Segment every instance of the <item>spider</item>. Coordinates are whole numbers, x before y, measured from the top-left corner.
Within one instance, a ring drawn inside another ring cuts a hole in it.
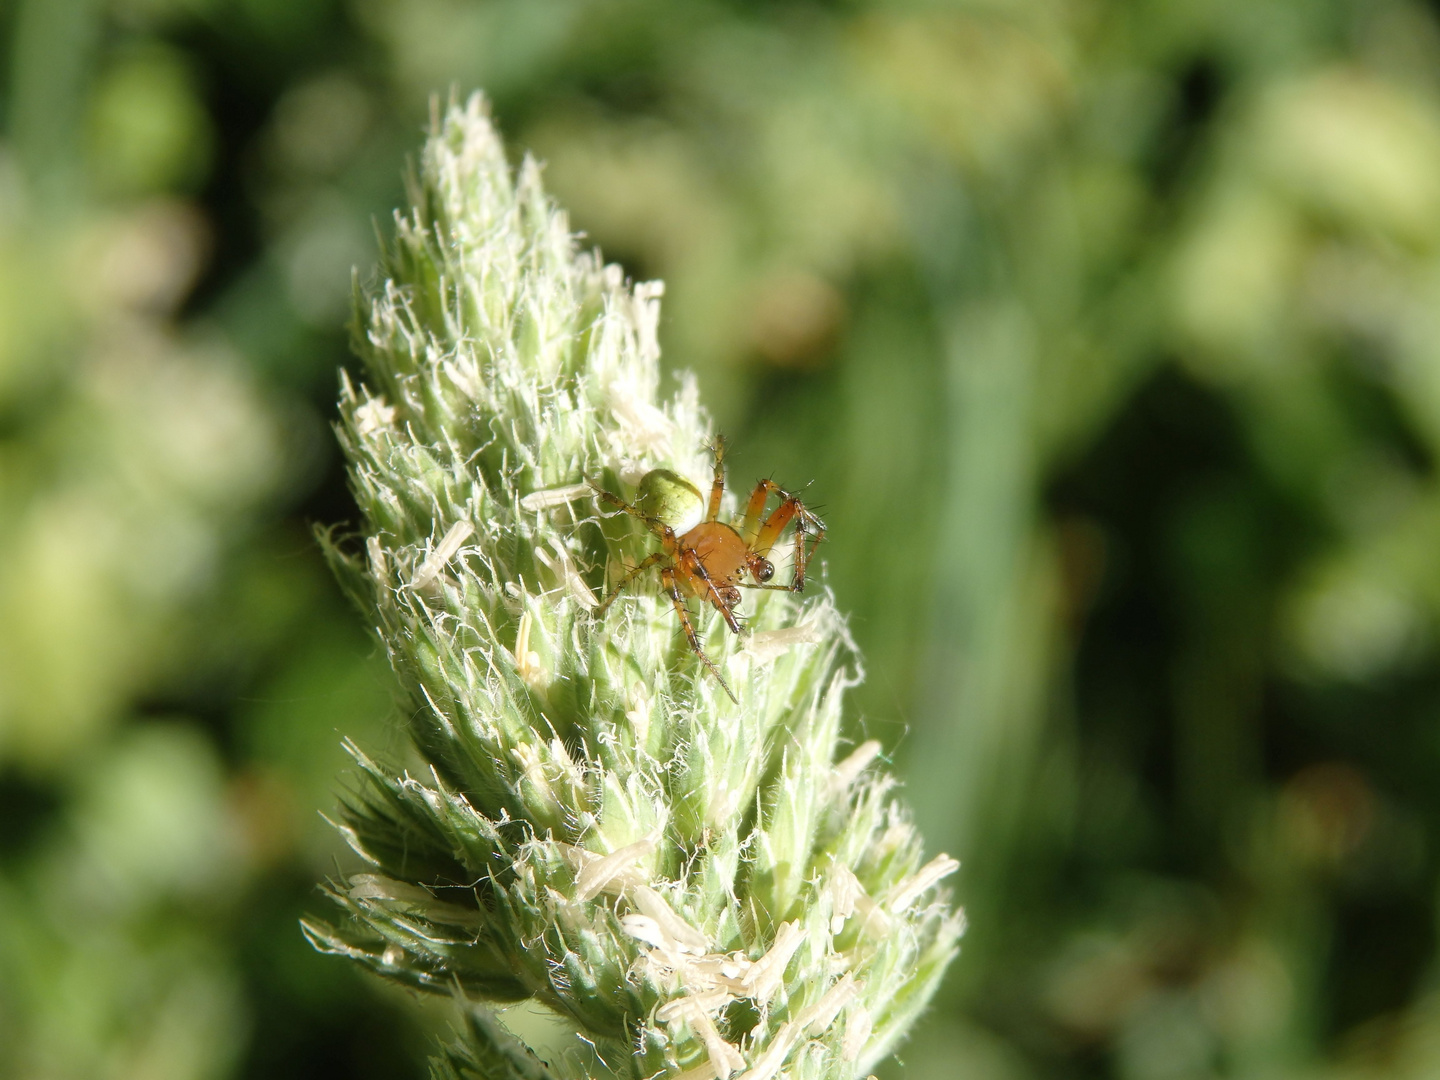
[[[662,586],[671,600],[690,647],[737,705],[738,699],[702,647],[684,599],[696,595],[719,611],[732,633],[742,633],[735,611],[741,599],[740,587],[803,592],[808,558],[825,533],[824,523],[797,498],[766,478],[759,481],[752,491],[739,527],[718,520],[725,482],[724,438],[715,442],[713,479],[704,520],[687,528],[686,521],[704,502],[700,489],[669,469],[650,470],[640,481],[633,505],[593,484],[600,500],[641,520],[663,546],[629,571],[596,609],[599,616],[646,570],[658,567]],[[788,524],[794,523],[793,575],[790,584],[771,584],[776,569],[768,556]],[[779,505],[761,522],[771,495],[779,497]]]

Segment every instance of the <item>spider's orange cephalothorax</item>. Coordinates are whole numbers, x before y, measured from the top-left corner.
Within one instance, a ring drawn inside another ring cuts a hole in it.
[[[626,587],[647,569],[657,568],[664,588],[671,599],[691,647],[733,700],[737,699],[711,659],[703,652],[683,597],[695,596],[715,607],[735,634],[742,630],[734,612],[741,599],[740,587],[802,592],[809,554],[824,534],[824,524],[795,497],[768,480],[760,480],[751,493],[739,527],[718,520],[724,489],[724,440],[716,440],[713,482],[703,520],[691,525],[704,498],[697,487],[669,469],[652,470],[642,478],[633,504],[597,487],[600,500],[643,521],[663,547],[629,571],[597,609],[602,614]],[[768,556],[783,531],[794,522],[794,556],[792,581],[787,585],[769,584],[775,569]],[[764,512],[772,494],[781,500],[767,518]]]

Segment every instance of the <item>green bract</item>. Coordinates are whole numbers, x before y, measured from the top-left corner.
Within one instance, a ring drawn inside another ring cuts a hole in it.
[[[653,550],[653,538],[633,518],[600,514],[591,484],[651,503],[660,517],[699,495],[681,476],[708,476],[709,429],[688,380],[671,400],[658,399],[658,284],[629,286],[618,269],[576,249],[566,219],[544,196],[538,167],[527,159],[513,179],[479,96],[437,120],[376,289],[362,300],[357,341],[366,381],[343,384],[340,431],[367,534],[354,554],[326,541],[335,568],[387,649],[422,768],[397,773],[355,749],[361,781],[345,803],[339,829],[369,867],[330,887],[346,918],[306,924],[313,942],[414,988],[464,995],[471,1018],[436,1075],[499,1078],[663,1077],[846,1078],[864,1074],[894,1045],[933,992],[962,927],[934,887],[956,864],[943,855],[927,863],[870,742],[850,747],[841,738],[842,695],[860,676],[845,626],[828,598],[757,592],[744,639],[728,633],[711,610],[697,612],[705,646],[740,698],[734,705],[683,641],[669,599],[640,591],[598,618],[593,613],[610,580]],[[535,1055],[498,1024],[485,1005],[528,999],[557,1014],[574,1036]]]

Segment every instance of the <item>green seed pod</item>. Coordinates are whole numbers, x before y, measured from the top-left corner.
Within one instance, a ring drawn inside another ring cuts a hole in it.
[[[634,506],[680,533],[697,522],[703,510],[703,496],[697,487],[672,470],[661,468],[646,473],[639,482]]]

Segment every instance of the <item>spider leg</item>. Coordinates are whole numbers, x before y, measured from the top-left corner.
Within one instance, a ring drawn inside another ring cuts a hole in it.
[[[770,494],[775,493],[783,497],[787,494],[771,480],[763,479],[758,481],[748,500],[741,530],[742,537],[748,549],[755,550],[755,542],[760,530],[762,516]]]
[[[592,483],[597,496],[604,502],[642,521],[646,526],[665,546],[666,550],[672,554],[679,550],[679,544],[673,529],[657,518],[647,514],[613,494],[600,488]]]
[[[794,533],[794,547],[792,589],[797,592],[803,591],[808,559],[824,536],[824,525],[813,515],[804,512],[802,507],[802,516],[797,517]],[[811,538],[807,547],[806,541],[807,535]]]
[[[724,490],[725,475],[723,461],[725,450],[725,441],[723,436],[717,436],[713,446],[714,460],[713,481],[707,511],[706,522],[713,522],[718,519]]]
[[[751,546],[752,551],[762,557],[767,556],[787,524],[794,520],[794,558],[792,583],[788,586],[766,586],[799,592],[804,590],[806,568],[810,554],[824,536],[825,527],[818,517],[806,509],[800,499],[776,487],[775,491],[783,496],[783,501],[766,520]],[[813,538],[807,548],[806,536]],[[769,481],[764,481],[767,486],[774,487]]]
[[[595,610],[596,616],[602,616],[615,599],[643,572],[658,564],[665,562],[668,557],[665,552],[655,552],[643,560],[633,569],[629,570]]]
[[[669,567],[665,567],[660,570],[662,582],[671,599],[692,651],[697,655],[720,684],[732,701],[738,705],[738,699],[726,682],[715,664],[704,651],[695,630],[688,611],[684,603],[674,571]]]

